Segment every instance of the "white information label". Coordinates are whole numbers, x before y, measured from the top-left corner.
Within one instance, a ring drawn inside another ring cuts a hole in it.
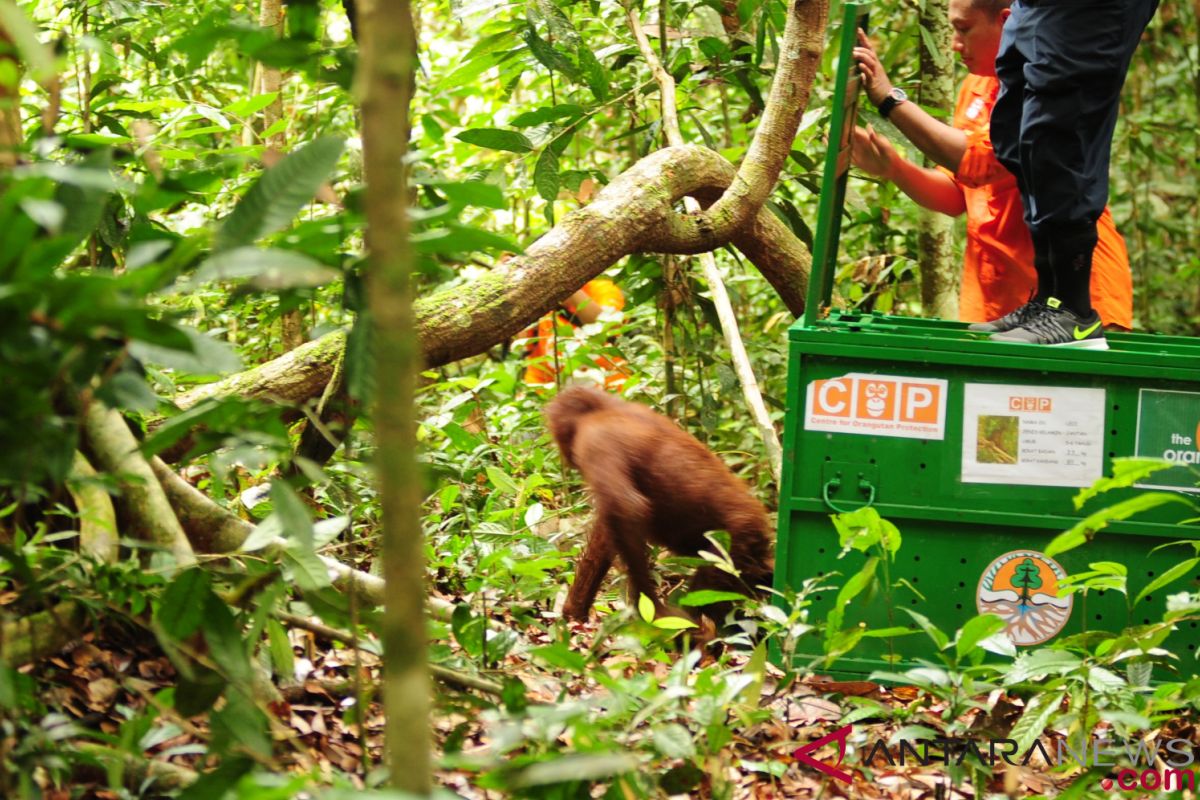
[[[867,435],[938,440],[944,440],[947,380],[884,375],[851,373],[837,378],[811,381],[807,386],[804,427],[808,430]]]
[[[1101,389],[985,384],[964,384],[962,479],[963,483],[992,483],[1076,487],[1089,486],[1102,476],[1106,393]]]

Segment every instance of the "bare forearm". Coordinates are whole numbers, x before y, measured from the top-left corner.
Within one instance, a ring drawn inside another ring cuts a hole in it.
[[[923,207],[951,216],[957,216],[965,212],[965,200],[961,189],[951,178],[938,170],[924,168],[900,157],[894,161],[887,178],[896,184],[908,196]]]
[[[965,133],[934,118],[913,102],[905,102],[895,107],[887,118],[902,132],[909,141],[934,162],[953,171],[957,171],[966,149],[967,138]]]

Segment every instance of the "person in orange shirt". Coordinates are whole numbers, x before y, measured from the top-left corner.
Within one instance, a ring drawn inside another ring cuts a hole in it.
[[[994,65],[1011,0],[950,0],[949,18],[954,30],[953,46],[970,73],[960,88],[952,126],[934,119],[891,84],[869,40],[861,33],[854,53],[868,98],[917,148],[940,167],[928,170],[901,157],[886,138],[871,128],[855,130],[851,159],[862,170],[891,181],[922,206],[953,216],[967,214],[967,235],[959,307],[960,318],[974,331],[1000,333],[1016,329],[1043,305],[1034,298],[1038,286],[1032,237],[1023,216],[1024,212],[1016,178],[997,160],[990,137],[990,118],[1000,87]],[[1132,327],[1132,281],[1126,248],[1107,207],[1097,225],[1099,235],[1090,287],[1091,301],[1107,329],[1128,330]],[[1063,345],[1098,349],[1108,349],[1102,335]]]
[[[607,278],[600,277],[592,280],[562,303],[566,313],[558,311],[545,316],[523,334],[530,339],[526,352],[528,363],[524,375],[525,382],[536,385],[554,383],[556,376],[556,355],[553,348],[556,342],[556,325],[575,327],[595,322],[605,310],[623,310],[625,303],[624,295],[614,282]],[[621,392],[626,380],[625,360],[619,356],[601,356],[594,357],[595,364],[605,372],[605,389]]]

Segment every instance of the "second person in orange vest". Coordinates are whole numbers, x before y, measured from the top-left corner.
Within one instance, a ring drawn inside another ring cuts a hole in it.
[[[994,63],[1011,0],[950,0],[949,19],[954,30],[953,47],[970,73],[960,88],[951,126],[930,116],[893,86],[865,34],[854,52],[869,100],[921,151],[940,167],[926,169],[900,156],[886,138],[872,129],[856,128],[852,154],[853,163],[862,170],[891,181],[922,206],[953,216],[967,214],[967,235],[959,303],[959,317],[977,331],[1002,332],[1018,327],[1038,286],[1032,237],[1023,217],[1023,206],[1015,177],[998,162],[991,143],[989,123],[999,90]],[[1125,243],[1106,207],[1097,225],[1099,238],[1090,285],[1091,301],[1107,329],[1126,330],[1132,328],[1132,282]],[[1078,345],[1096,347],[1105,342],[1102,338]]]
[[[522,335],[530,339],[526,351],[527,364],[524,376],[525,383],[536,384],[555,384],[557,360],[563,357],[560,346],[557,357],[553,346],[556,342],[556,326],[569,326],[573,330],[580,325],[594,323],[605,310],[622,311],[625,305],[625,296],[612,280],[602,277],[591,280],[563,303],[563,310],[548,314]],[[619,392],[623,389],[627,376],[624,359],[616,355],[599,355],[594,357],[594,362],[604,373],[604,384],[606,389]]]

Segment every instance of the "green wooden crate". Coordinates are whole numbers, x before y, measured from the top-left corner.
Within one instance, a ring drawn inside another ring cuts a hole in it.
[[[844,4],[831,141],[839,143],[827,156],[806,314],[789,330],[789,379],[776,567],[776,588],[796,588],[808,579],[841,574],[829,583],[839,585],[861,568],[865,556],[856,552],[843,556],[829,515],[870,505],[899,528],[904,540],[889,580],[906,580],[917,592],[893,588],[890,602],[879,596],[859,599],[847,609],[844,627],[862,622],[870,629],[913,623],[901,609],[911,607],[950,633],[983,609],[1012,619],[1008,632],[1017,643],[1030,645],[1084,630],[1110,630],[1161,620],[1167,593],[1197,589],[1200,573],[1187,575],[1128,609],[1126,596],[1112,591],[1060,600],[1053,589],[1061,574],[1085,571],[1091,562],[1114,561],[1128,566],[1128,598],[1192,554],[1191,548],[1154,549],[1166,543],[1200,538],[1200,527],[1177,525],[1183,506],[1174,503],[1108,526],[1089,543],[1050,560],[1040,554],[1053,538],[1091,512],[1152,489],[1145,485],[1105,493],[1075,510],[1073,496],[1112,470],[1112,458],[1131,456],[1165,457],[1188,465],[1200,461],[1200,339],[1132,334],[1109,334],[1109,351],[1072,350],[991,342],[958,322],[828,312],[858,87],[849,70],[854,27],[865,24],[865,6]],[[925,636],[865,641],[836,665],[839,672],[865,672],[932,656]],[[1200,636],[1196,623],[1188,623],[1167,641],[1189,673]],[[1195,474],[1182,465],[1154,475],[1145,483],[1174,491],[1196,492]],[[835,601],[835,590],[816,595],[812,615],[823,619]]]

